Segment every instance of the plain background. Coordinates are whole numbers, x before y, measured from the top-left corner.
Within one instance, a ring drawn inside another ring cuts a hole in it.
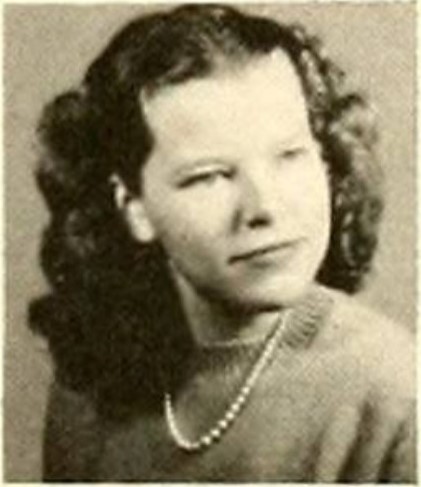
[[[45,344],[27,329],[26,317],[28,301],[46,291],[45,283],[38,266],[38,249],[40,232],[48,217],[33,182],[33,171],[36,158],[35,127],[42,106],[55,95],[77,84],[89,63],[99,52],[111,36],[127,20],[156,6],[132,5],[60,6],[10,5],[5,8],[5,59],[4,68],[5,90],[5,141],[6,175],[5,179],[6,215],[7,313],[5,368],[5,473],[8,480],[39,481],[41,470],[41,439],[48,384],[51,378],[51,366]],[[368,93],[375,106],[381,133],[379,152],[386,178],[386,211],[375,272],[360,298],[410,329],[415,326],[415,112],[415,4],[381,3],[370,4],[353,4],[249,5],[243,8],[281,20],[301,22],[324,40],[328,51],[350,75],[350,83]]]

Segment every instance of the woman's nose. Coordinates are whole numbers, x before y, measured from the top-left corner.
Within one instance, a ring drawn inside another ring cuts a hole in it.
[[[279,191],[276,190],[273,178],[263,172],[260,174],[249,175],[241,178],[239,203],[238,210],[238,219],[240,224],[249,228],[253,228],[269,226],[273,223],[279,201]]]

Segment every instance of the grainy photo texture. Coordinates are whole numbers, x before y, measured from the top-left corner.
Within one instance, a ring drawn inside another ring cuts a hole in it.
[[[5,13],[7,258],[8,314],[6,348],[5,439],[6,476],[8,480],[77,481],[384,483],[416,482],[415,445],[414,323],[415,319],[414,70],[414,4],[242,5],[8,6]]]

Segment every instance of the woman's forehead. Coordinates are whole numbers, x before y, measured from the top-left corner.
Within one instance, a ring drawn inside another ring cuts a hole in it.
[[[263,124],[268,132],[273,128],[272,123],[296,131],[295,125],[301,125],[307,121],[307,107],[300,80],[292,63],[284,52],[277,50],[269,54],[251,59],[240,68],[213,74],[209,77],[191,80],[184,83],[164,88],[149,98],[141,97],[147,122],[155,135],[180,137],[211,128],[215,131],[227,129],[236,129],[246,130],[245,125],[254,125]]]
[[[163,100],[168,93],[172,93],[176,90],[187,87],[192,90],[194,87],[209,86],[215,83],[222,87],[234,80],[259,79],[258,75],[260,71],[260,78],[267,78],[275,73],[280,77],[279,70],[283,73],[286,71],[297,73],[288,53],[281,48],[278,47],[267,53],[252,53],[239,57],[234,55],[230,56],[222,54],[215,54],[210,62],[211,67],[206,74],[193,75],[182,81],[164,83],[155,89],[143,88],[140,94],[141,102],[150,102],[156,99]]]

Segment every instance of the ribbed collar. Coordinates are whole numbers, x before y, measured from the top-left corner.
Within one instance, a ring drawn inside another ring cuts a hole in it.
[[[315,284],[308,291],[289,311],[284,324],[284,331],[279,342],[279,347],[287,347],[291,349],[305,348],[310,346],[330,311],[332,306],[332,299],[327,289]],[[258,339],[243,341],[238,340],[225,343],[199,345],[195,347],[190,358],[190,371],[200,372],[207,370],[213,370],[242,367],[242,364],[258,354],[266,340],[266,336]]]

